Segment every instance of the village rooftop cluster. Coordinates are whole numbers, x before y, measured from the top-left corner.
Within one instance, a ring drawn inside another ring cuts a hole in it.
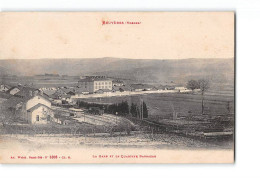
[[[78,81],[78,86],[50,87],[42,87],[38,89],[24,84],[19,84],[15,86],[10,86],[5,84],[1,84],[0,92],[3,98],[8,99],[2,104],[7,110],[6,112],[13,113],[29,123],[30,124],[46,124],[50,122],[54,122],[62,124],[66,124],[64,118],[57,118],[57,111],[62,111],[63,115],[68,117],[70,116],[79,117],[83,115],[84,111],[78,107],[77,103],[78,99],[101,97],[106,97],[128,95],[135,95],[148,93],[179,92],[189,92],[192,91],[184,87],[176,87],[168,85],[163,85],[155,86],[147,84],[126,84],[121,80],[108,78],[104,76],[82,76]],[[95,115],[103,113],[100,108],[94,110]],[[93,111],[93,109],[89,109]]]

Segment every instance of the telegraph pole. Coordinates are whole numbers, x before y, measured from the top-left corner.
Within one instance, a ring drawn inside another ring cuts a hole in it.
[[[143,100],[144,99],[140,98],[140,119],[143,120]]]

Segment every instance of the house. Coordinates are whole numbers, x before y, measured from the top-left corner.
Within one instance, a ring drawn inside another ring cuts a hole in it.
[[[30,87],[21,86],[20,88],[19,86],[20,91],[14,94],[14,95],[18,97],[23,97],[21,98],[35,95],[42,93],[41,92],[39,89],[37,89]],[[43,93],[42,94],[43,96]]]
[[[32,107],[26,111],[27,113],[27,119],[29,123],[34,124],[45,124],[50,123],[54,116],[54,114],[51,108],[43,104],[39,103],[38,104]]]
[[[93,93],[100,89],[107,89],[112,90],[112,80],[109,79],[103,76],[87,76],[83,79],[80,79],[78,82],[79,86],[81,87],[85,87],[87,91],[88,92]]]
[[[13,87],[8,90],[6,92],[12,95],[14,95],[20,91],[19,87]]]
[[[12,95],[14,95],[18,97],[23,97],[32,96],[33,94],[37,94],[41,92],[39,89],[37,89],[30,87],[18,85],[18,86],[13,87],[6,91],[6,93],[8,93]]]
[[[61,95],[61,100],[63,104],[68,103],[72,103],[73,102],[71,98],[71,95]]]
[[[54,116],[54,114],[51,108],[51,102],[46,98],[40,95],[36,95],[29,98],[29,99],[24,102],[22,109],[23,118],[27,119],[28,123],[33,124],[45,124],[51,121],[51,120]]]
[[[60,98],[64,95],[67,95],[65,91],[60,88],[59,88],[55,91],[56,92],[48,96],[51,98],[54,99],[62,99]]]
[[[190,90],[189,90],[185,87],[175,87],[175,90],[177,90],[182,93],[183,92],[190,92]]]
[[[121,80],[117,80],[119,79],[115,80],[112,81],[114,87],[115,86],[124,86],[124,82]]]
[[[55,104],[70,103],[71,101],[71,96],[77,94],[74,91],[76,90],[73,88],[61,87],[61,88],[59,87],[56,91],[56,92],[50,95],[51,100],[52,99]]]
[[[14,96],[10,98],[6,101],[3,104],[6,109],[12,111],[17,116],[22,119],[27,121],[30,124],[46,124],[53,120],[54,116],[54,114],[51,108],[51,103],[46,97],[42,96],[39,94],[36,94],[25,97],[21,98],[21,97]]]
[[[164,86],[166,90],[174,90],[175,88],[175,86],[170,85],[166,85]]]
[[[175,87],[176,90],[187,90],[187,88],[185,87]]]
[[[8,91],[11,87],[7,85],[3,84],[1,84],[0,87],[0,92],[4,92]]]
[[[80,87],[78,85],[75,89],[75,94],[89,94],[88,89],[84,87]]]
[[[56,88],[40,88],[39,90],[41,91],[49,97],[54,94],[57,90]]]
[[[114,92],[118,92],[116,91],[120,92],[131,91],[131,87],[129,86],[113,86],[112,92],[113,91]]]
[[[75,95],[75,89],[72,87],[64,87],[59,89],[61,90],[67,94],[68,95]]]

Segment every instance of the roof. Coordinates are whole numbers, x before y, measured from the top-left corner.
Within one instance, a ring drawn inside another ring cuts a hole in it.
[[[75,93],[77,93],[88,92],[88,90],[84,87],[76,87],[75,89]]]
[[[41,94],[39,93],[42,92],[38,89],[30,87],[24,86],[15,86],[6,91],[6,93],[9,93],[9,95],[11,90],[16,88],[20,90],[20,91],[14,94],[14,96],[19,97],[26,99],[28,99],[34,97],[36,95],[44,97],[45,99],[49,101],[48,96],[50,96],[45,93]],[[37,92],[37,94],[33,94],[36,90]]]
[[[116,79],[118,80],[114,80],[111,82],[116,83],[125,83],[121,80]]]
[[[16,86],[12,87],[5,92],[10,93],[10,91],[16,88],[20,90],[22,88],[20,87],[19,87]]]
[[[5,84],[1,84],[0,86],[3,86],[9,89],[12,87],[10,86]]]
[[[61,95],[61,98],[70,98],[72,96],[68,94],[65,95]]]
[[[51,102],[48,97],[47,98],[45,94],[42,95],[38,94],[36,96],[38,96],[43,98],[49,102]],[[32,97],[36,97],[35,96],[31,96],[31,98],[30,96],[28,100],[34,98]]]
[[[56,92],[48,96],[51,98],[54,99],[58,99],[61,95],[58,93]]]
[[[40,90],[30,87],[26,87],[22,86],[21,87],[17,87],[20,91],[15,94],[16,96],[20,96],[24,97],[32,95],[29,93],[32,93],[36,91],[40,92]]]
[[[3,103],[4,106],[8,108],[12,107],[15,108],[17,104],[22,103],[26,103],[26,102],[36,96],[31,96],[23,97],[12,96],[12,97],[7,100],[4,102]],[[48,99],[45,97],[40,95],[36,95],[39,96],[40,96],[46,100],[50,102],[49,99]]]
[[[61,89],[57,89],[59,90],[56,90],[53,94],[49,95],[50,98],[57,99],[63,95],[66,95],[66,92]]]
[[[87,78],[79,80],[79,82],[88,82],[101,81],[113,81],[111,79],[105,78]]]
[[[41,106],[43,106],[49,109],[52,109],[47,106],[43,104],[39,103],[38,104],[34,106],[27,110],[29,112],[31,112],[37,109]]]
[[[66,93],[73,92],[73,94],[75,90],[73,89],[75,88],[61,88],[59,89]]]
[[[43,92],[44,93],[48,96],[50,96],[56,92],[56,90],[42,90]]]

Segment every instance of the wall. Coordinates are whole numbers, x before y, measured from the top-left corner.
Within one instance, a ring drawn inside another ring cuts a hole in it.
[[[105,80],[103,81],[95,81],[94,84],[94,92],[100,89],[107,89],[112,90],[112,81],[110,80]]]
[[[31,113],[30,120],[32,125],[33,124],[46,124],[48,123],[47,118],[47,115],[50,115],[52,119],[53,115],[52,109],[51,111],[49,108],[48,108],[44,106],[41,106],[32,112]],[[39,121],[36,121],[36,116],[39,115]],[[43,120],[42,118],[46,118],[46,119]]]

